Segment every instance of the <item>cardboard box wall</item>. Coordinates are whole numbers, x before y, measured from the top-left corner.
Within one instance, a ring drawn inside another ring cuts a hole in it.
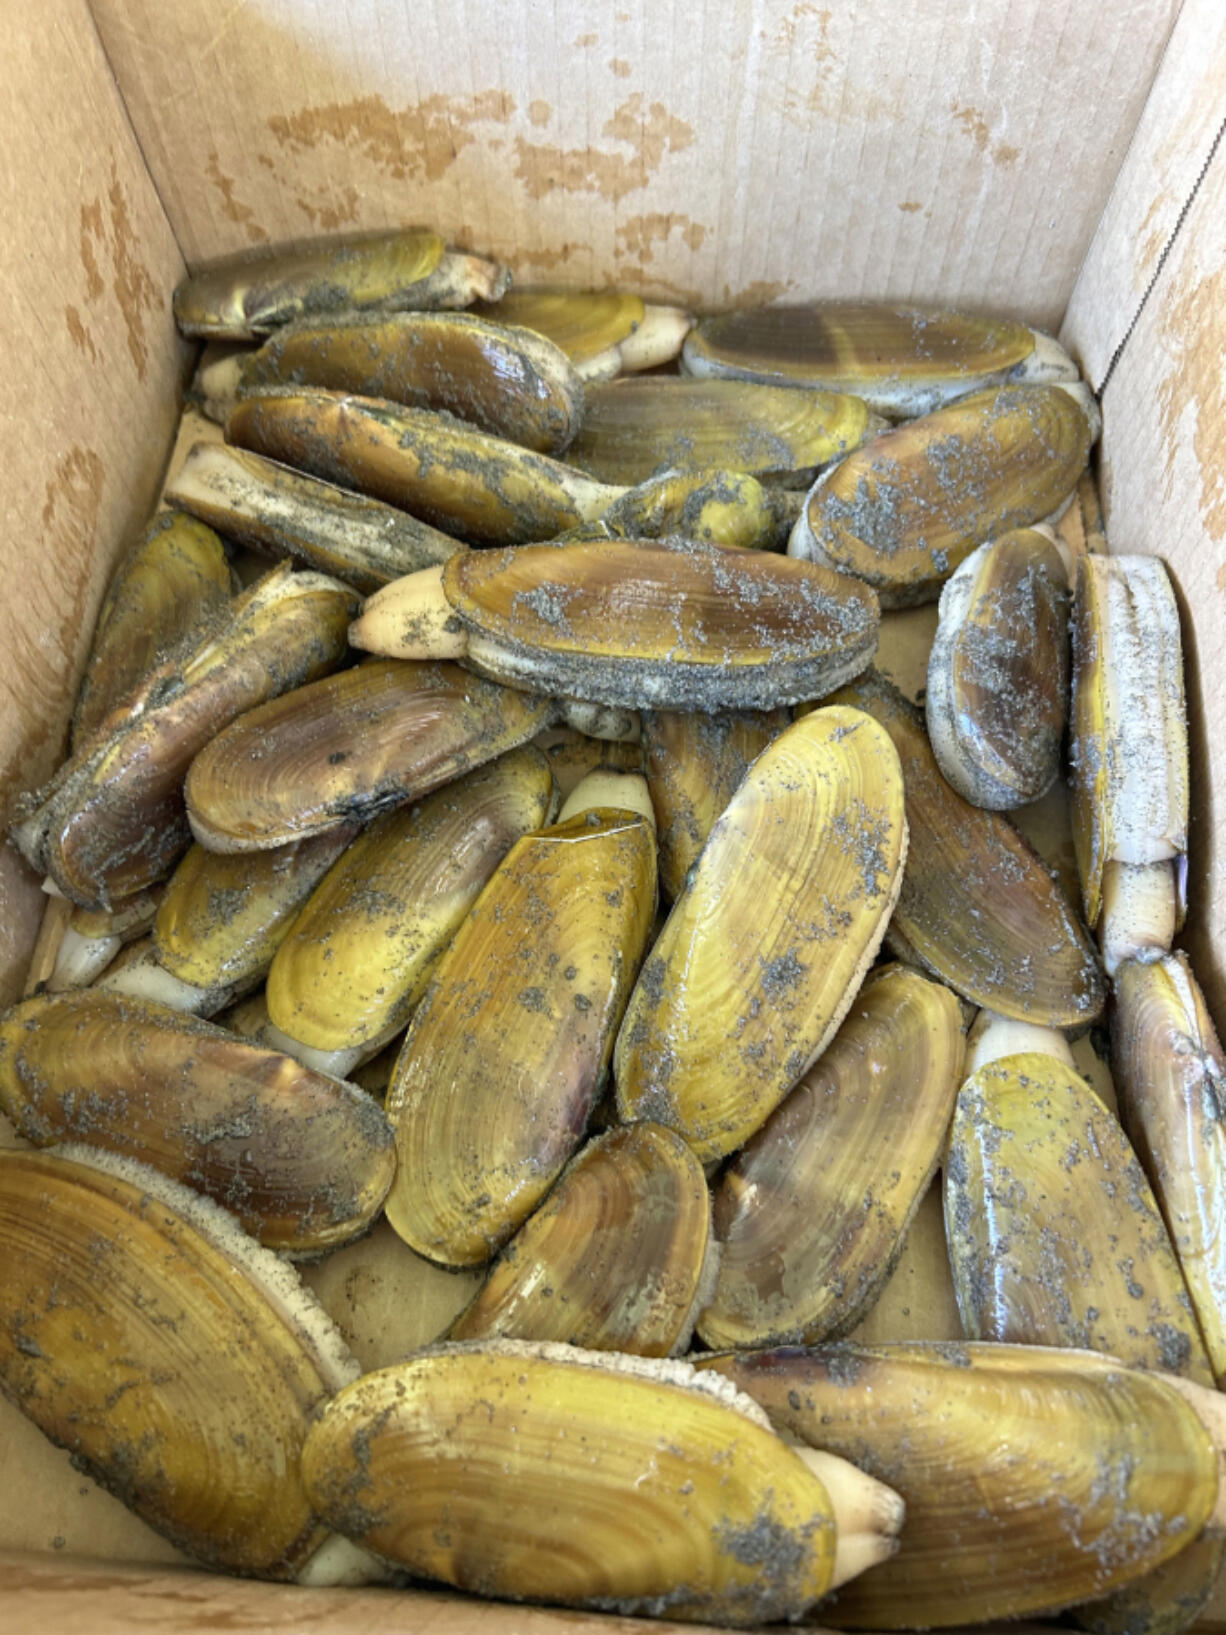
[[[1226,1016],[1226,575],[1226,9],[1219,0],[864,0],[590,1],[356,0],[7,0],[0,112],[4,134],[0,299],[6,396],[0,631],[0,812],[56,765],[98,604],[117,552],[148,514],[171,440],[189,351],[174,335],[168,296],[187,264],[289,238],[420,221],[510,262],[524,280],[617,283],[701,307],[865,293],[1017,312],[1060,333],[1103,398],[1100,480],[1112,549],[1159,553],[1170,566],[1182,607],[1194,749],[1189,948],[1219,1018]],[[0,1404],[0,1546],[28,1554],[4,1575],[30,1602],[0,1602],[0,1628],[45,1629],[128,1627],[134,1605],[156,1626],[162,1595],[189,1596],[203,1628],[293,1623],[292,1592],[137,1574],[70,1571],[55,1553],[171,1564],[176,1555],[66,1464],[12,1409]],[[15,996],[41,908],[38,886],[8,846],[0,850],[0,999]],[[503,1623],[506,1613],[428,1597],[398,1612],[364,1594],[360,1603],[312,1602],[316,1627],[407,1628],[414,1619]],[[949,1311],[922,1311],[923,1289],[911,1332],[943,1332]],[[516,1627],[551,1623],[553,1614],[516,1612]]]

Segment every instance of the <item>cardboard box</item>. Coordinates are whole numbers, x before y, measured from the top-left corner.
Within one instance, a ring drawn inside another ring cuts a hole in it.
[[[0,809],[53,771],[108,572],[156,496],[191,352],[175,336],[168,299],[185,266],[240,249],[323,233],[421,221],[512,264],[523,279],[618,284],[701,306],[858,294],[942,301],[1016,313],[1058,330],[1103,400],[1100,484],[1113,549],[1161,554],[1173,572],[1183,616],[1194,751],[1189,950],[1219,1018],[1226,1010],[1226,504],[1226,9],[1219,0],[832,0],[731,0],[702,7],[591,0],[346,0],[45,0],[6,9],[1,285],[7,401],[0,648]],[[297,1591],[182,1574],[174,1551],[68,1466],[12,1408],[0,1405],[0,1574],[0,1628],[162,1628],[514,1628],[535,1635],[593,1620],[532,1609],[505,1610],[443,1596]],[[911,1335],[954,1334],[938,1221],[923,1213],[880,1322],[905,1316]],[[38,885],[8,846],[0,850],[0,999],[14,998],[41,910]]]

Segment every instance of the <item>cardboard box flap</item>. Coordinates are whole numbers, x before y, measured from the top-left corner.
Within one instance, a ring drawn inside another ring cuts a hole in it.
[[[695,304],[868,293],[1019,311],[1048,326],[1059,322],[1178,9],[1177,0],[1132,0],[1105,9],[1092,0],[911,0],[834,7],[804,0],[683,8],[611,7],[571,2],[543,10],[526,0],[491,7],[387,0],[337,7],[318,0],[262,0],[221,10],[207,0],[94,0],[98,25],[152,172],[189,263],[271,242],[427,219],[455,240],[505,257],[523,281],[618,282]]]

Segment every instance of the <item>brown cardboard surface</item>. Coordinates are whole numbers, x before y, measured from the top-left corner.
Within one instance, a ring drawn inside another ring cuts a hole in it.
[[[1103,397],[1105,429],[1101,475],[1106,530],[1112,551],[1161,555],[1170,569],[1181,608],[1191,733],[1192,811],[1188,930],[1184,939],[1220,1027],[1226,1018],[1226,785],[1226,437],[1226,149],[1219,148]],[[1226,86],[1226,60],[1221,61],[1222,84]]]
[[[55,765],[102,590],[118,545],[142,521],[156,486],[171,430],[182,351],[169,322],[169,291],[180,274],[181,261],[111,80],[84,0],[48,0],[45,5],[9,7],[5,17],[5,69],[0,94],[5,153],[0,173],[0,211],[6,242],[0,273],[7,400],[0,552],[4,580],[0,612],[0,824],[6,826],[14,793],[46,778]],[[25,957],[42,906],[29,874],[8,845],[0,849],[0,1001],[13,997],[14,962]]]
[[[738,0],[702,6],[513,1],[483,7],[470,0],[262,0],[219,6],[208,0],[94,0],[95,16],[143,149],[189,262],[301,236],[426,220],[467,246],[504,255],[522,281],[620,282],[691,303],[869,294],[982,305],[1057,324],[1138,118],[1179,0],[870,0],[837,6],[818,0]]]
[[[1094,386],[1100,386],[1112,358],[1133,321],[1226,116],[1226,9],[1219,0],[1185,0],[1132,142],[1077,281],[1062,332]]]

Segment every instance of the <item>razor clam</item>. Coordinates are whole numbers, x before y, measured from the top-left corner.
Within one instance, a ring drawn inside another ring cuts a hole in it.
[[[594,382],[609,380],[623,372],[635,372],[658,367],[676,357],[694,320],[682,309],[645,303],[638,295],[617,291],[589,292],[563,288],[525,288],[516,286],[495,305],[478,307],[482,316],[537,331],[566,352],[583,381]]]

